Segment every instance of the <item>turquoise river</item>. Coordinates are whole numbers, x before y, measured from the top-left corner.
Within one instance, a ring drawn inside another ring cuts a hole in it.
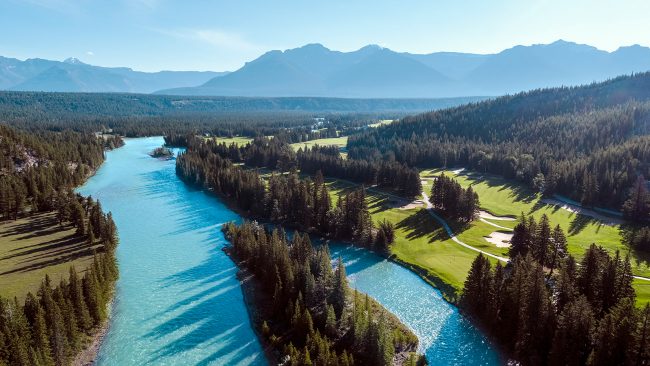
[[[107,153],[106,161],[93,177],[77,191],[100,200],[104,209],[112,212],[119,230],[120,243],[117,253],[120,271],[109,330],[101,346],[98,357],[98,365],[265,365],[266,361],[250,322],[236,274],[236,266],[221,250],[226,243],[219,229],[221,223],[242,219],[214,197],[186,186],[175,175],[173,160],[167,161],[150,158],[147,153],[162,144],[162,137],[127,139],[124,147]],[[501,362],[497,353],[482,334],[458,313],[457,309],[443,300],[441,294],[410,271],[364,250],[334,243],[331,248],[334,257],[341,255],[344,260],[351,285],[375,298],[418,334],[421,350],[432,365],[493,365]]]

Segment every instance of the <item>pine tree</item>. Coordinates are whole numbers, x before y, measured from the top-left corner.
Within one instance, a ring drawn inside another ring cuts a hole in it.
[[[75,267],[71,265],[69,272],[69,290],[68,290],[72,303],[74,307],[75,317],[80,328],[84,331],[89,331],[92,326],[92,320],[85,300],[83,296],[83,291],[82,284],[77,275]]]
[[[558,265],[558,260],[565,258],[567,254],[567,243],[566,238],[560,226],[558,225],[554,228],[551,240],[551,249],[552,251],[550,261],[548,265],[551,269],[549,275],[549,279],[552,275],[554,270]]]
[[[628,198],[624,203],[622,207],[622,211],[626,219],[637,221],[648,221],[650,218],[650,194],[647,190],[644,176],[639,176],[634,186],[630,191]]]
[[[35,365],[52,366],[54,362],[51,355],[51,350],[48,335],[48,330],[46,325],[44,312],[40,304],[30,292],[26,297],[23,309],[26,316],[31,326],[32,334],[32,342],[31,344],[33,351],[32,363]]]
[[[53,358],[55,365],[60,366],[66,365],[68,361],[68,356],[70,353],[70,346],[68,342],[64,320],[59,307],[53,297],[49,278],[46,274],[45,280],[41,285],[39,292],[45,313],[45,318],[48,330],[51,349]]]
[[[492,286],[493,282],[490,270],[491,265],[487,259],[480,253],[472,263],[466,280],[460,302],[464,308],[471,314],[481,319],[483,319],[491,305],[491,300],[490,296],[492,292]]]
[[[549,364],[560,365],[585,365],[590,351],[590,339],[591,329],[594,323],[594,315],[590,305],[585,297],[581,296],[567,305],[559,316],[557,328],[554,336],[549,359]]]
[[[650,364],[650,303],[646,303],[645,307],[640,312],[638,325],[634,333],[634,346],[631,347],[628,359],[636,365],[646,365]]]
[[[342,259],[340,255],[337,260],[337,264],[335,274],[334,287],[332,293],[332,305],[336,313],[337,318],[341,318],[344,309],[345,309],[347,294],[348,285],[345,268]]]

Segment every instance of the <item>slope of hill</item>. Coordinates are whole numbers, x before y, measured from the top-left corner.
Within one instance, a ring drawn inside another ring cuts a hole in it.
[[[650,48],[638,46],[623,47],[611,53],[588,46],[560,40],[547,45],[517,46],[496,54],[484,55],[464,53],[441,52],[423,55],[396,52],[377,46],[368,46],[353,52],[332,51],[319,44],[312,44],[285,51],[271,51],[223,78],[216,78],[196,87],[161,90],[158,94],[195,95],[371,97],[443,97],[477,95],[500,95],[545,87],[584,84],[634,72],[650,71]]]
[[[350,137],[347,147],[349,159],[383,159],[394,158],[411,166],[430,167],[466,167],[482,172],[488,172],[519,180],[548,195],[559,194],[570,197],[586,206],[603,206],[619,209],[633,186],[638,185],[638,177],[650,177],[650,73],[644,73],[580,87],[544,89],[404,118],[400,121]]]
[[[39,59],[30,59],[22,61],[16,59],[0,57],[0,89],[8,90],[27,91],[91,92],[132,92],[149,93],[163,88],[193,86],[198,85],[226,73],[185,71],[165,71],[150,73],[135,71],[128,68],[113,68],[101,67],[85,64],[74,58],[67,59],[62,62]]]

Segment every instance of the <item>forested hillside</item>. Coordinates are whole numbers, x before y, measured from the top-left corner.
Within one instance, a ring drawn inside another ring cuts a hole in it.
[[[118,137],[100,138],[92,134],[84,134],[70,131],[58,132],[40,130],[27,132],[0,125],[0,225],[7,225],[6,221],[23,219],[25,223],[9,235],[2,235],[2,251],[12,248],[11,254],[1,257],[2,275],[11,277],[21,288],[23,303],[17,299],[5,299],[9,289],[3,287],[0,296],[0,364],[17,365],[67,365],[87,343],[89,336],[95,333],[107,318],[107,303],[111,300],[113,286],[118,274],[114,253],[117,243],[117,230],[110,214],[103,213],[100,202],[73,193],[72,189],[82,183],[104,161],[104,149],[121,146],[122,140]],[[44,238],[57,232],[68,232],[71,227],[75,231],[63,240],[41,240],[35,244],[26,240]],[[43,212],[50,212],[59,224],[50,229],[37,215]],[[47,265],[69,264],[69,276],[64,276]],[[35,258],[43,258],[58,250],[56,261],[34,264]],[[81,263],[85,256],[90,261],[88,267],[75,269],[74,263]],[[46,273],[44,278],[38,278],[31,272],[42,269]],[[36,296],[28,290],[40,282]],[[17,257],[19,264],[12,267],[12,259]]]
[[[639,176],[650,177],[650,72],[581,87],[538,90],[405,118],[398,122],[349,137],[347,154],[350,158],[371,160],[394,159],[412,166],[425,167],[446,167],[461,166],[520,180],[547,194],[560,193],[588,205],[600,205],[620,209]]]

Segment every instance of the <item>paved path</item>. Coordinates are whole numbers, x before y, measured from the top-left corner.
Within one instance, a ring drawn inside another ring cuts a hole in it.
[[[506,263],[510,260],[505,257],[501,257],[484,251],[467,244],[458,239],[455,235],[450,227],[444,219],[434,212],[432,204],[429,202],[429,198],[425,192],[422,192],[423,199],[426,205],[426,209],[430,215],[438,221],[443,227],[452,240],[458,244],[466,248],[480,253],[487,256],[498,260]]]
[[[488,221],[482,217],[478,217],[480,221],[497,228],[509,231],[513,231],[513,229],[496,224],[489,221]]]
[[[422,195],[426,204],[426,208],[430,215],[438,221],[443,227],[452,240],[458,244],[466,248],[480,253],[487,256],[498,260],[505,263],[509,262],[509,258],[503,257],[498,256],[484,251],[467,244],[459,240],[455,235],[450,227],[444,219],[434,212],[432,205],[429,201],[429,199],[425,192],[422,192]],[[633,276],[634,280],[635,279],[646,281],[650,281],[650,278],[646,277],[638,276]],[[492,223],[486,222],[490,225]],[[493,224],[494,227],[497,224]]]

